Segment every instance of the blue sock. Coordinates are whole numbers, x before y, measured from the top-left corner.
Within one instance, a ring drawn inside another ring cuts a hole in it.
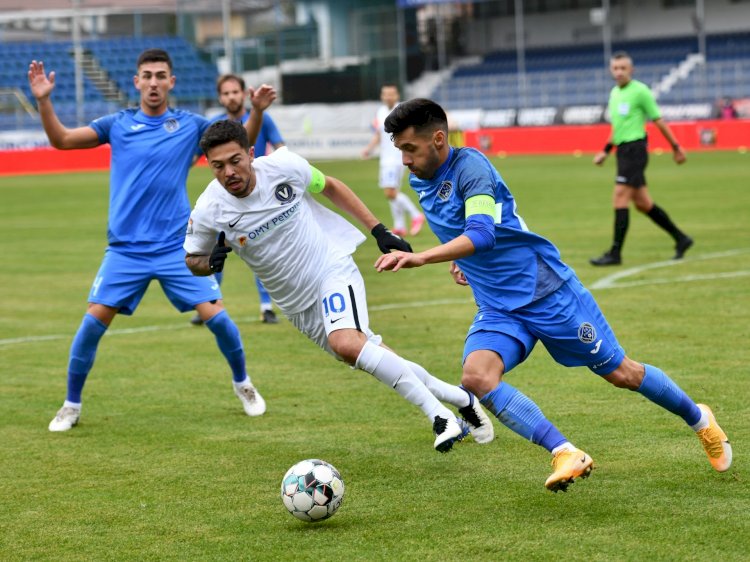
[[[106,325],[89,313],[86,313],[72,343],[69,356],[67,390],[67,401],[80,404],[83,386],[94,362],[99,341],[107,329]]]
[[[259,294],[260,304],[261,310],[270,310],[272,305],[272,299],[260,280],[256,274],[255,279],[256,286]]]
[[[658,368],[644,363],[645,373],[642,382],[637,391],[650,400],[668,411],[681,417],[687,424],[692,426],[700,420],[701,412],[693,400],[688,397],[683,390],[662,371]]]
[[[219,348],[229,364],[232,371],[233,380],[236,382],[242,382],[247,376],[243,346],[238,329],[225,310],[223,310],[207,321],[205,324],[215,336]]]
[[[519,391],[507,383],[501,382],[497,387],[483,397],[480,401],[485,407],[493,413],[502,424],[533,443],[540,445],[549,451],[568,441],[551,422],[547,420],[542,412],[534,402]]]

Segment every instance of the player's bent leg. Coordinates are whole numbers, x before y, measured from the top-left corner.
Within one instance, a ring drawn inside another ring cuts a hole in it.
[[[697,404],[670,378],[658,368],[648,364],[640,364],[626,357],[617,369],[603,378],[616,386],[636,391],[651,401],[683,419],[696,433],[714,469],[721,472],[728,470],[732,461],[732,449],[726,435],[717,423],[711,411],[707,406]]]
[[[463,433],[462,429],[452,412],[444,406],[440,402],[417,377],[409,367],[406,361],[388,349],[365,340],[360,352],[355,362],[356,367],[371,374],[383,383],[387,384],[407,400],[422,410],[428,418],[433,421],[433,431],[435,435],[434,448],[441,452],[448,452]],[[335,352],[342,347],[339,341],[344,338],[345,334],[339,334],[338,338],[332,337],[338,333],[346,330],[338,330],[329,334],[329,341]]]

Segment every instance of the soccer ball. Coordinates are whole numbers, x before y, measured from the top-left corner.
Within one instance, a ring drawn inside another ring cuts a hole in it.
[[[337,511],[342,502],[345,490],[344,483],[337,469],[327,462],[317,459],[308,459],[299,462],[290,468],[285,474],[281,484],[281,498],[286,509],[295,517],[306,522],[314,522],[329,518]]]

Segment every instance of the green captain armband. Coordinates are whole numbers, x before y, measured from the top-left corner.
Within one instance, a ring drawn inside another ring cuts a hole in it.
[[[319,170],[313,166],[310,167],[312,174],[311,180],[307,187],[308,191],[314,193],[318,193],[322,192],[325,187],[325,175]]]
[[[476,195],[469,198],[465,201],[465,218],[468,218],[473,215],[482,214],[491,216],[496,221],[496,203],[494,198],[488,195]]]

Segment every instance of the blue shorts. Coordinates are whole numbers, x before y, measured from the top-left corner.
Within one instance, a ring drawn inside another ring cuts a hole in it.
[[[88,302],[118,308],[120,314],[133,315],[152,279],[159,281],[164,292],[175,308],[181,312],[192,310],[198,304],[221,299],[221,292],[214,276],[202,277],[194,276],[185,263],[185,251],[181,248],[161,253],[137,254],[119,252],[108,246],[99,270],[89,293]]]
[[[479,310],[467,335],[464,351],[464,361],[471,352],[478,350],[492,350],[502,356],[506,373],[527,358],[537,340],[541,341],[554,359],[564,366],[585,366],[597,374],[606,375],[616,370],[626,355],[590,292],[574,276],[551,294],[524,307],[511,311],[503,311],[485,308]]]

